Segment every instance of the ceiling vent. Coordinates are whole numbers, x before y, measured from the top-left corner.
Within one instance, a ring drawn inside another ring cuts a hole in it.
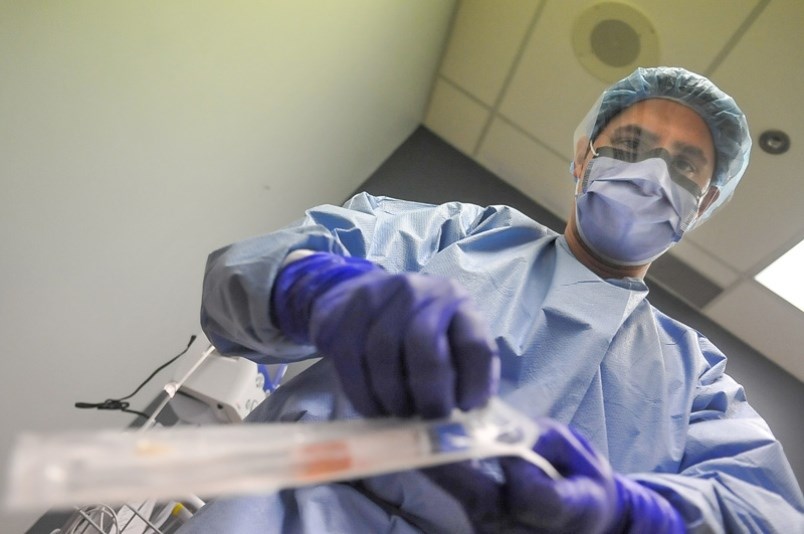
[[[640,66],[655,66],[659,64],[659,46],[657,34],[654,27],[644,14],[631,5],[620,2],[601,2],[590,7],[581,13],[574,24],[572,37],[575,54],[582,66],[591,74],[603,82],[612,83],[623,78]]]

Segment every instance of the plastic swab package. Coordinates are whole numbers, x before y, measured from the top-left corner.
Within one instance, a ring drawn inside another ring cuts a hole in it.
[[[110,504],[149,499],[170,499],[192,494],[206,497],[267,492],[279,489],[368,476],[465,460],[502,456],[519,456],[535,464],[551,477],[560,478],[554,467],[531,450],[540,432],[536,423],[496,398],[483,408],[469,412],[456,412],[451,418],[439,420],[399,419],[367,419],[313,423],[279,423],[197,427],[154,428],[146,432],[107,431],[53,434],[29,434],[20,436],[13,452],[5,504],[11,509],[40,508],[44,505],[57,508],[99,502]]]

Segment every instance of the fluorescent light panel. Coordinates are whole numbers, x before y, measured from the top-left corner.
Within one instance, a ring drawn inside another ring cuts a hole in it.
[[[804,241],[803,240],[758,274],[755,279],[760,283],[804,312]]]

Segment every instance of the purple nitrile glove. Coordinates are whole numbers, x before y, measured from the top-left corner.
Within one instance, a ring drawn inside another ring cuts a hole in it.
[[[682,534],[686,530],[680,515],[661,495],[613,471],[609,463],[586,440],[566,426],[553,420],[539,420],[541,434],[533,450],[548,460],[564,478],[554,481],[533,464],[519,458],[500,458],[499,462],[505,479],[504,483],[497,482],[469,462],[424,469],[425,474],[459,501],[478,532],[537,532]]]
[[[489,335],[484,321],[476,311],[467,292],[448,278],[411,273],[391,274],[365,260],[326,253],[315,253],[291,263],[282,269],[274,285],[272,297],[272,313],[277,326],[288,337],[299,343],[313,343],[321,353],[332,359],[345,393],[358,411],[367,416],[391,415],[402,416],[420,415],[429,418],[446,417],[454,407],[467,410],[483,405],[496,390],[498,374],[496,347]]]

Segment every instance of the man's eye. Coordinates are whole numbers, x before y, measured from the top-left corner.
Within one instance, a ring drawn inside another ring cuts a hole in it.
[[[639,149],[640,143],[637,138],[619,138],[611,139],[611,146],[615,149],[618,154],[617,158],[627,162],[636,162],[639,158]]]
[[[694,178],[697,172],[697,169],[691,162],[684,158],[674,158],[672,164],[674,169],[681,174],[686,177],[691,179]]]
[[[617,138],[613,140],[613,144],[615,147],[635,152],[640,148],[640,142],[639,138]]]

